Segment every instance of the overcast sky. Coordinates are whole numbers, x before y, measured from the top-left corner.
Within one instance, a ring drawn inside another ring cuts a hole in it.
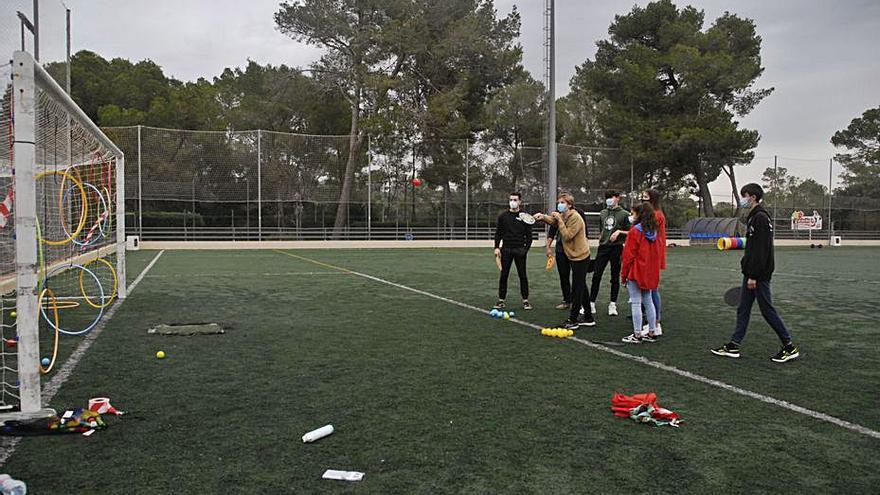
[[[802,176],[813,176],[827,182],[828,159],[835,153],[829,137],[867,109],[880,104],[880,1],[876,0],[726,0],[693,0],[687,3],[705,11],[707,26],[726,10],[753,19],[763,40],[762,55],[766,71],[758,83],[760,87],[775,87],[776,91],[743,120],[744,127],[756,129],[762,134],[755,165],[743,168],[739,175],[745,179],[757,179],[765,166],[772,165],[773,155],[780,155],[780,165]],[[273,16],[279,2],[271,0],[153,0],[148,2],[129,0],[65,0],[72,10],[74,50],[90,49],[106,57],[123,57],[135,60],[148,58],[161,65],[167,74],[183,80],[217,76],[225,67],[242,66],[248,58],[264,63],[306,66],[318,58],[321,51],[292,41],[275,30]],[[575,66],[594,56],[596,40],[604,38],[615,14],[626,14],[634,4],[645,5],[647,1],[583,0],[557,0],[557,94],[565,94]],[[522,15],[521,43],[524,49],[524,64],[536,78],[543,79],[543,0],[496,0],[496,6],[503,15],[516,5]],[[43,14],[44,60],[63,55],[63,38],[52,44],[49,32],[56,26],[62,29],[59,0],[41,0]],[[718,193],[727,189],[713,187]]]

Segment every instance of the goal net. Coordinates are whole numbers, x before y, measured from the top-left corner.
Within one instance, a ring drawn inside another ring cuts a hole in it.
[[[85,335],[97,326],[116,299],[125,297],[123,184],[122,180],[123,154],[96,126],[27,52],[15,52],[11,66],[5,67],[2,109],[3,145],[0,151],[0,296],[0,327],[2,331],[0,405],[3,410],[34,414],[42,408],[40,377],[51,375],[57,367],[59,339]]]

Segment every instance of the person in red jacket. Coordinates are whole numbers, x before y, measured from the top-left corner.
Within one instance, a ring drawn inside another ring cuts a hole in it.
[[[629,293],[634,332],[621,340],[625,343],[655,342],[654,334],[656,330],[656,312],[650,291],[657,289],[659,285],[662,253],[659,240],[657,219],[653,208],[649,202],[643,202],[633,207],[630,222],[633,226],[630,230],[624,247],[621,274],[621,278]],[[643,304],[648,324],[648,332],[643,331],[642,319],[642,308]]]
[[[660,203],[660,193],[655,189],[649,189],[642,192],[640,196],[640,201],[650,203],[653,208],[657,222],[658,228],[657,234],[660,245],[661,252],[660,265],[661,270],[666,270],[666,252],[667,248],[666,223],[666,218],[662,210]],[[659,288],[651,291],[652,300],[655,307],[657,325],[654,333],[652,337],[657,338],[662,336],[661,300]],[[645,320],[643,320],[643,330],[647,330]]]

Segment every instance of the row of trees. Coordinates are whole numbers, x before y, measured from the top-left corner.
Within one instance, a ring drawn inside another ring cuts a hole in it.
[[[183,82],[166,77],[159,66],[149,61],[106,60],[88,51],[73,56],[73,96],[102,127],[139,124],[188,129],[261,129],[303,133],[348,135],[344,166],[328,175],[340,187],[335,226],[338,231],[347,223],[347,206],[363,166],[366,136],[373,136],[372,149],[387,156],[404,157],[417,141],[422,159],[419,175],[447,201],[463,186],[464,159],[460,142],[467,139],[495,158],[476,187],[537,189],[543,186],[542,161],[530,160],[524,165],[522,150],[544,145],[545,88],[523,68],[518,10],[501,17],[490,0],[293,0],[282,3],[273,18],[277,29],[292,38],[323,48],[323,57],[307,69],[249,63],[242,69],[227,69],[214,79]],[[658,0],[615,17],[595,56],[577,67],[568,95],[555,102],[559,116],[557,134],[562,145],[617,148],[614,158],[572,152],[560,157],[560,183],[583,192],[629,183],[631,165],[638,186],[655,186],[687,201],[695,193],[704,216],[715,215],[708,183],[725,176],[734,194],[738,192],[734,166],[750,162],[759,139],[758,131],[740,128],[739,121],[774,90],[755,86],[761,74],[761,41],[753,21],[727,12],[707,26],[703,12],[692,7],[679,8],[670,0]],[[837,157],[846,168],[843,187],[866,194],[876,191],[878,108],[834,136],[834,144],[855,151]]]

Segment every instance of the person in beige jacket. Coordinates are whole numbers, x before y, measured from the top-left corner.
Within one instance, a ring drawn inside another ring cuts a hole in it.
[[[574,197],[568,193],[560,193],[557,199],[556,211],[549,215],[537,214],[535,218],[557,227],[561,238],[565,255],[570,264],[572,273],[572,294],[569,318],[562,325],[567,329],[573,330],[581,326],[595,326],[595,321],[590,311],[585,311],[583,315],[579,315],[583,300],[589,300],[586,278],[590,256],[590,249],[586,235],[586,228],[582,217],[574,210]]]

